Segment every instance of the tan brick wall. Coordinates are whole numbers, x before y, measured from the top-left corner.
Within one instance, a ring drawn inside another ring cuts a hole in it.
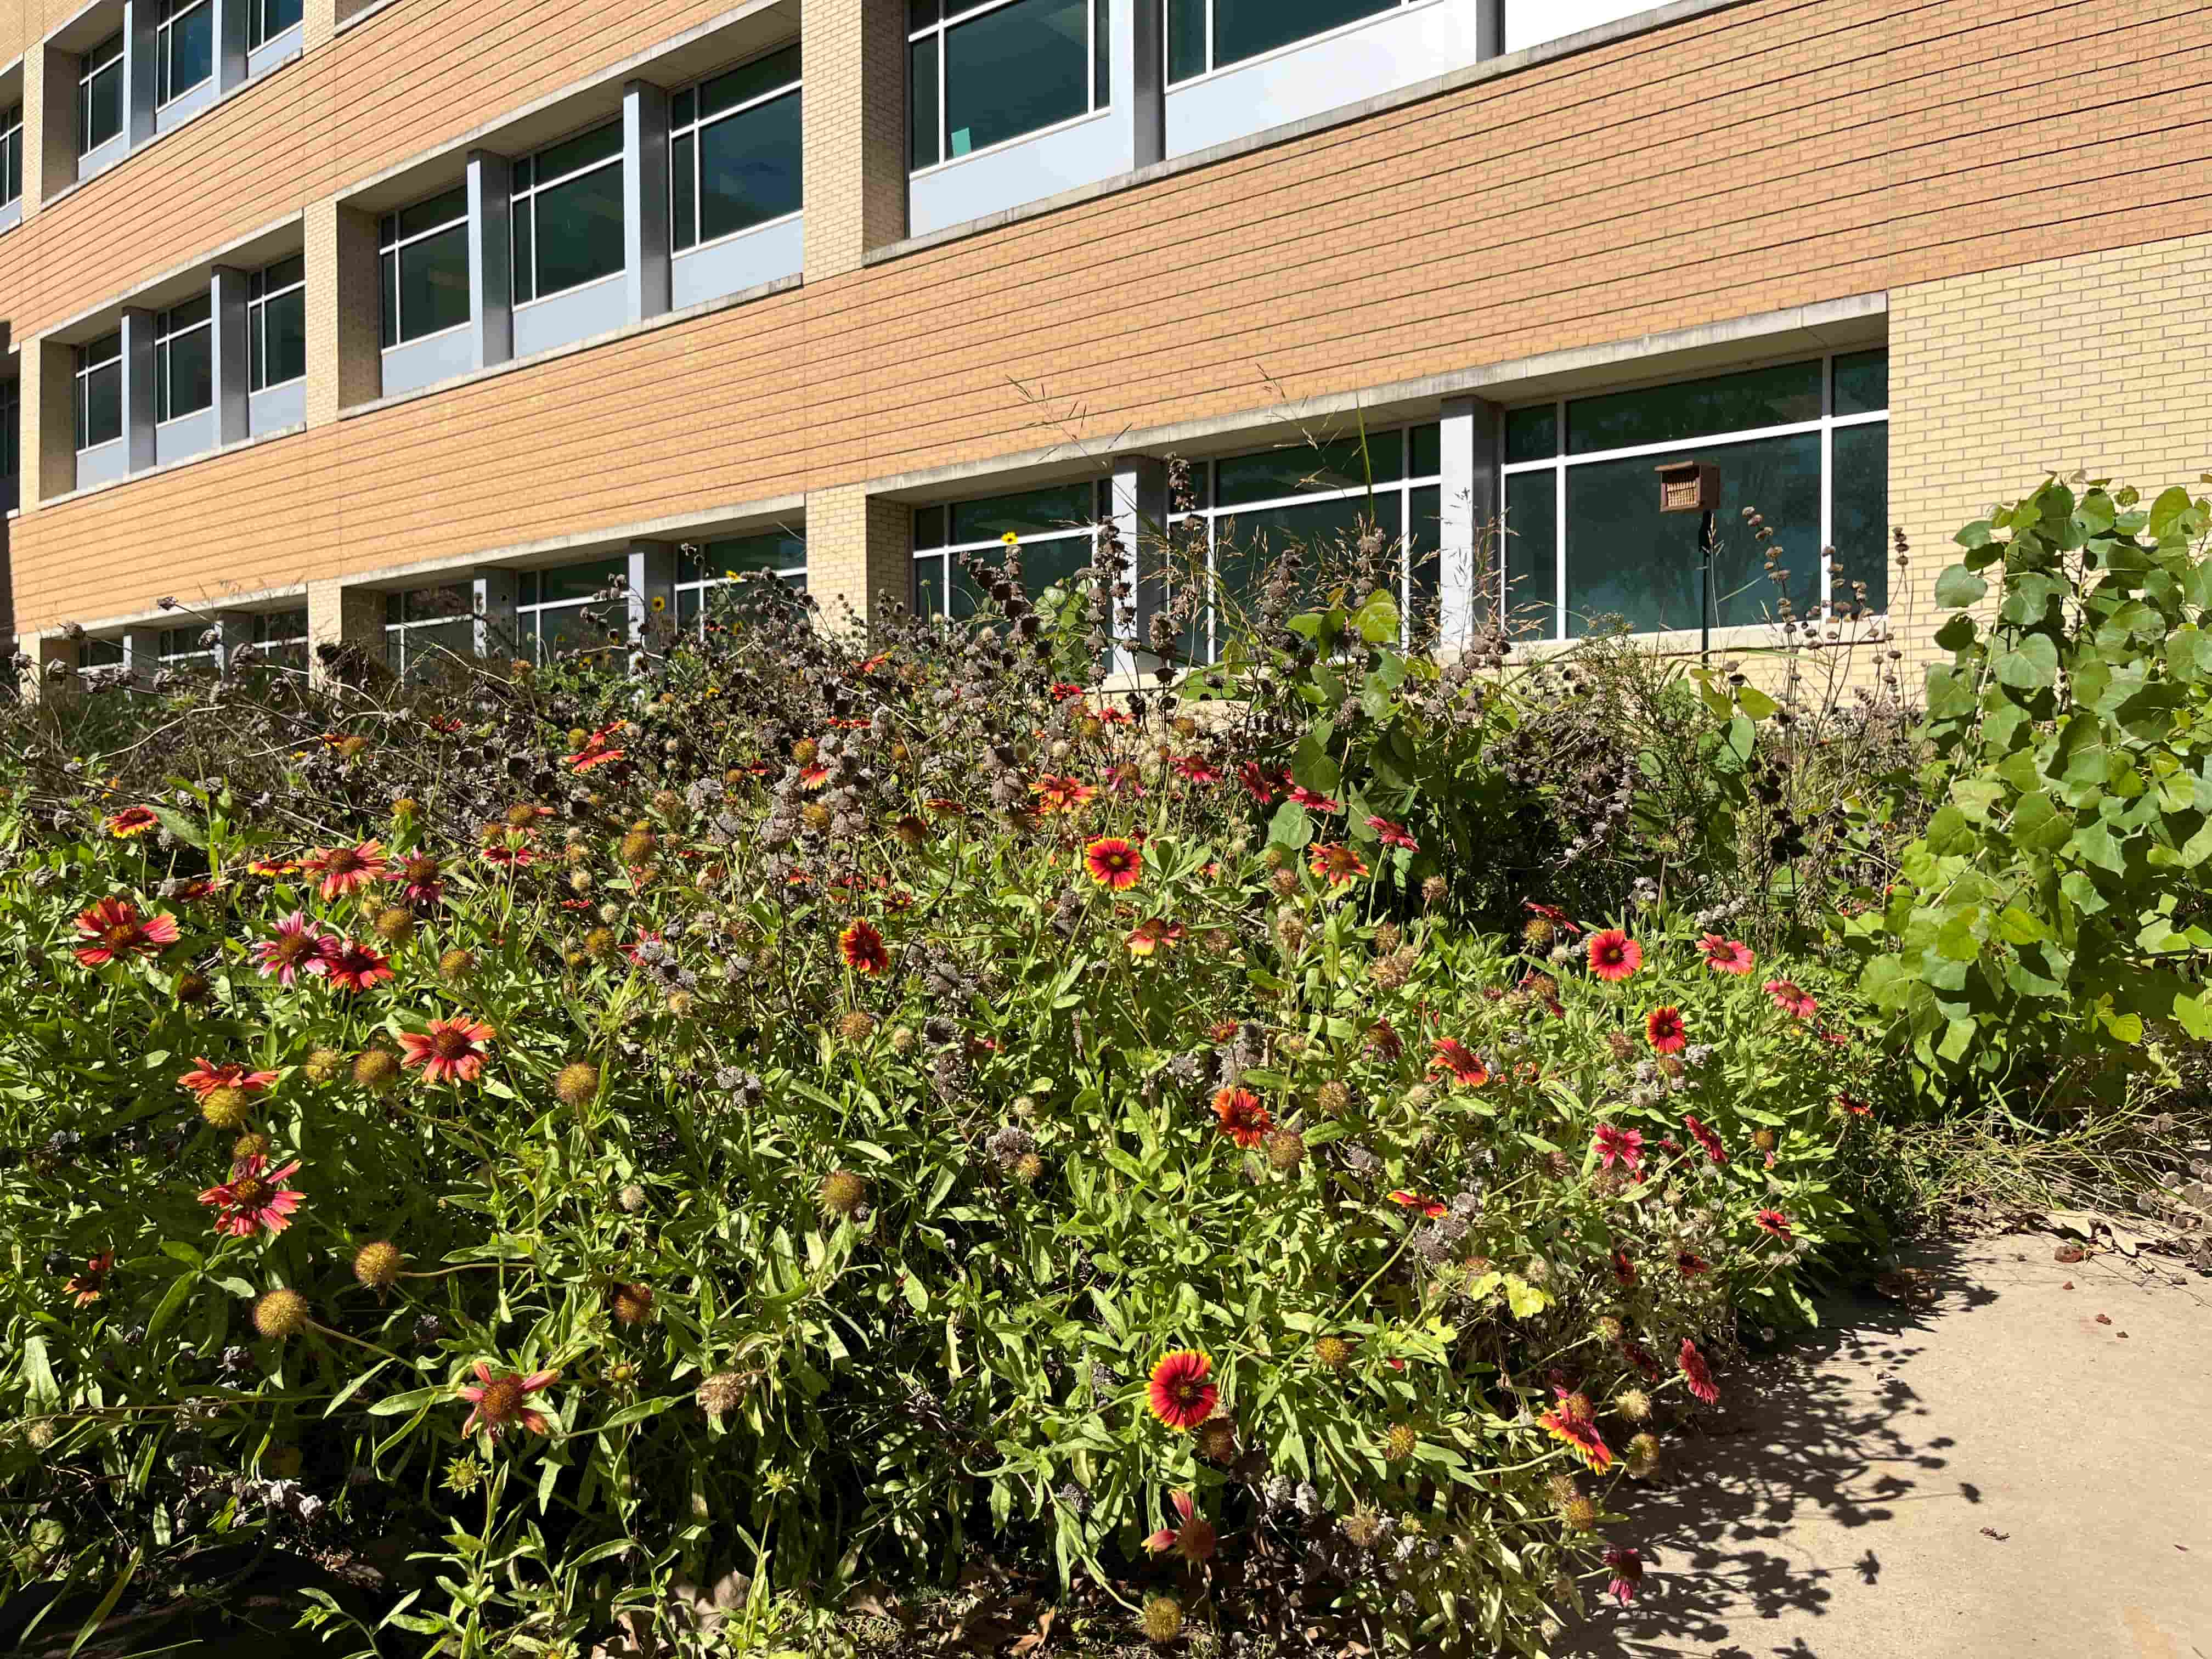
[[[46,342],[27,342],[19,354],[21,416],[23,423],[20,497],[25,520],[36,510],[39,500],[72,489],[75,479],[74,355],[71,347]]]
[[[328,199],[308,204],[303,223],[307,306],[307,421],[313,426],[336,422],[340,409],[374,399],[380,394],[380,323],[376,222],[373,217]]]
[[[803,167],[805,272],[808,281],[819,281],[858,270],[866,252],[897,241],[906,234],[906,12],[903,0],[801,0],[801,41],[805,141]]]
[[[1941,617],[1932,604],[1932,583],[1960,552],[1950,538],[1961,526],[2032,491],[2047,474],[2076,472],[2133,483],[2149,495],[2173,483],[2192,486],[2212,465],[2212,417],[2201,370],[2212,357],[2212,233],[2016,264],[1975,275],[1892,289],[1891,520],[1905,529],[1911,549],[1910,621],[1903,639],[1915,669],[1940,655],[1929,636]]]
[[[878,614],[878,601],[883,593],[903,603],[911,592],[912,507],[908,504],[868,495],[862,486],[848,486],[810,493],[805,502],[809,591],[832,626],[843,623],[848,612],[858,618]]]
[[[1214,416],[1884,289],[1898,291],[2019,263],[2026,224],[2042,257],[2096,255],[2202,214],[2212,191],[2212,125],[2197,118],[2212,71],[2212,32],[2183,0],[2115,0],[2099,8],[2043,0],[1751,0],[1748,3],[883,264],[91,495],[19,525],[16,592],[25,623],[134,611],[166,591],[276,586],[690,514],[1054,444],[1108,443],[1130,428]],[[101,283],[333,192],[353,169],[513,106],[547,78],[672,27],[690,9],[667,3],[567,14],[409,0],[234,102],[182,131],[0,241],[0,289],[25,317],[63,315]],[[204,188],[216,161],[237,192]]]

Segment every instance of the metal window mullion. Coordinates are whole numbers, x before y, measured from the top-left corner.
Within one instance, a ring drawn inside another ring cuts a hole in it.
[[[1567,470],[1563,456],[1554,462],[1555,524],[1555,562],[1554,641],[1567,639],[1568,567]]]

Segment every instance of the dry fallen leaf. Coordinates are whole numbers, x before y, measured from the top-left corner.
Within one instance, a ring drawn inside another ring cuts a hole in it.
[[[2095,1317],[2095,1322],[2101,1325],[2110,1326],[2112,1322],[2107,1315],[2100,1312]]]

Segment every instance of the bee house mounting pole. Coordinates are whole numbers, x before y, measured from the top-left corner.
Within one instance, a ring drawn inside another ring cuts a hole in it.
[[[1712,590],[1714,557],[1717,549],[1717,516],[1720,489],[1719,469],[1714,464],[1689,460],[1662,465],[1654,469],[1660,478],[1660,509],[1662,514],[1698,512],[1701,516],[1698,539],[1698,556],[1701,665],[1709,658],[1711,632],[1714,610]]]

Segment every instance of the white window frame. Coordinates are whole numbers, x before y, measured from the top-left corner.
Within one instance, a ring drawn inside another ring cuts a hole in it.
[[[1869,346],[1820,356],[1821,416],[1808,421],[1698,435],[1669,442],[1632,446],[1581,454],[1568,455],[1567,406],[1573,402],[1616,391],[1655,389],[1714,377],[1702,374],[1618,387],[1601,387],[1558,398],[1510,405],[1508,412],[1530,408],[1553,408],[1559,452],[1553,459],[1505,464],[1502,420],[1498,444],[1501,505],[1510,501],[1510,479],[1547,471],[1555,472],[1553,631],[1517,641],[1536,645],[1565,643],[1584,635],[1567,633],[1568,471],[1575,467],[1639,457],[1664,458],[1768,439],[1817,434],[1820,436],[1821,465],[1820,516],[1820,604],[1823,616],[1833,600],[1833,572],[1826,550],[1834,544],[1834,432],[1841,428],[1887,423],[1890,409],[1846,416],[1834,414],[1834,365],[1838,356],[1856,356],[1880,348]],[[1503,594],[1507,566],[1505,538],[1501,536],[1495,580]],[[1812,360],[1793,356],[1777,359],[1772,367]],[[1759,625],[1731,623],[1729,629]]]
[[[1413,525],[1413,491],[1437,488],[1442,506],[1442,473],[1411,477],[1413,428],[1438,422],[1417,421],[1365,435],[1370,455],[1380,439],[1392,439],[1400,446],[1400,478],[1372,485],[1304,492],[1224,507],[1216,504],[1169,516],[1170,538],[1179,527],[1194,520],[1204,521],[1209,587],[1215,575],[1221,525],[1257,513],[1332,501],[1374,499],[1395,493],[1399,496],[1399,542],[1410,540]],[[1193,468],[1205,468],[1205,501],[1218,502],[1217,469],[1219,463],[1269,452],[1247,449],[1192,462]],[[1401,558],[1397,593],[1401,616],[1410,623],[1414,599],[1411,560]],[[1218,661],[1223,620],[1211,602],[1206,608],[1206,662]]]
[[[544,191],[594,173],[623,167],[625,145],[618,142],[613,155],[577,167],[553,178],[542,178],[538,159],[547,150],[612,125],[619,133],[620,121],[599,120],[580,128],[529,154],[530,184],[510,190],[510,224],[528,214],[532,296],[527,300],[515,300],[513,308],[519,312],[550,299],[578,292],[597,284],[619,279],[624,273],[620,266],[611,272],[549,291],[538,287],[536,266],[542,248],[535,210],[537,198]],[[514,236],[510,228],[510,247],[519,251],[520,239]],[[510,282],[516,275],[511,262]]]
[[[911,556],[915,564],[925,559],[942,558],[939,614],[950,619],[951,612],[951,597],[956,566],[961,556],[979,553],[1004,554],[1007,548],[1001,537],[913,549]],[[1018,544],[1024,550],[1050,544],[1083,540],[1091,544],[1093,558],[1103,526],[1093,524],[1060,530],[1021,533]],[[914,514],[941,509],[946,513],[946,529],[950,534],[951,509],[959,505],[1054,487],[1059,481],[1048,480],[1030,483],[1025,488],[920,504],[913,509]],[[907,589],[910,599],[915,589],[911,576]],[[1094,479],[1093,504],[1098,500]]]
[[[909,177],[916,178],[988,155],[1066,130],[1113,109],[1113,98],[1103,104],[1097,100],[1098,0],[1085,0],[1085,110],[1056,122],[957,155],[951,155],[946,104],[946,51],[945,36],[951,31],[988,13],[1019,3],[1021,0],[980,0],[954,13],[949,3],[934,22],[908,31],[907,61],[901,72],[910,76],[911,46],[927,36],[936,35],[935,63],[939,158],[935,162],[908,168]],[[1109,0],[1109,3],[1161,3],[1161,0]],[[901,143],[910,145],[910,131]]]
[[[212,295],[204,296],[209,314],[200,321],[177,327],[171,325],[175,308],[166,309],[157,314],[155,334],[154,371],[156,425],[163,425],[204,412],[213,405],[212,391],[209,403],[179,413],[161,414],[171,404],[169,386],[172,343],[202,330],[209,331],[211,364],[213,344],[213,313]]]
[[[272,0],[250,0],[248,33],[248,51],[257,51],[285,33],[301,27],[304,18],[304,7],[301,16],[273,30],[268,27],[267,14]]]
[[[94,143],[90,141],[91,88],[99,76],[112,71],[121,83],[128,44],[125,35],[120,32],[111,37],[115,47],[112,57],[96,62],[93,52],[88,52],[80,64],[76,117],[77,152],[80,158],[129,131],[130,113],[125,96],[128,88],[120,88],[118,101],[119,117],[117,131]],[[94,47],[94,52],[110,43],[105,40]]]
[[[212,80],[221,45],[212,39],[214,27],[213,0],[162,0],[155,27],[155,50],[157,108],[163,108]],[[208,74],[182,87],[171,86],[171,45],[175,27],[191,14],[204,8],[210,11],[210,52]]]
[[[264,374],[269,362],[266,336],[266,312],[269,303],[306,288],[304,258],[301,275],[297,280],[271,290],[265,286],[268,273],[280,260],[256,270],[249,277],[246,316],[249,366],[258,364]],[[254,384],[250,372],[248,385],[249,395],[306,379],[304,360],[301,373],[285,380]]]
[[[9,158],[14,157],[17,179],[15,194],[0,196],[0,208],[18,201],[21,198],[21,164],[22,154],[22,105],[20,99],[0,117],[0,191],[4,191]]]
[[[1439,0],[1395,0],[1395,3],[1225,64],[1216,63],[1215,0],[1200,0],[1205,7],[1205,69],[1180,81],[1170,81],[1171,46],[1167,0],[1153,0],[1161,6],[1161,82],[1164,91],[1172,93],[1199,85],[1204,82],[1339,38],[1420,6],[1439,3]]]
[[[466,624],[470,629],[470,643],[472,650],[475,638],[474,625],[477,620],[473,593],[465,592],[461,608],[452,613],[393,623],[388,619],[380,623],[386,644],[386,660],[390,664],[392,640],[397,635],[399,645],[399,659],[393,671],[402,678],[414,666],[410,658],[414,654],[409,642],[413,635],[426,630],[449,627],[457,623]],[[468,590],[470,584],[448,582],[404,590],[399,593],[403,618],[408,597],[416,592],[436,592],[449,586]]]
[[[203,646],[195,644],[189,649],[173,652],[167,647],[166,641],[170,635],[182,635],[188,638],[204,637],[209,631],[215,631],[214,625],[204,623],[198,628],[165,629],[156,637],[156,659],[159,668],[171,670],[204,663],[213,668],[220,668],[220,643]]]
[[[518,602],[515,610],[518,648],[526,641],[533,660],[541,667],[546,661],[543,633],[545,618],[595,605],[611,609],[619,608],[626,618],[630,598],[626,592],[606,599],[588,595],[575,599]],[[540,580],[569,567],[557,566],[520,573],[522,577],[538,576]],[[618,649],[626,647],[612,643],[595,649]],[[581,564],[598,563],[599,560],[578,561]]]
[[[672,600],[680,623],[684,598],[689,594],[697,599],[696,627],[692,630],[701,640],[704,640],[708,594],[714,590],[735,586],[741,577],[722,575],[675,582]],[[779,567],[770,571],[745,573],[750,575],[773,574],[781,582],[807,579],[808,565],[804,556],[804,536],[799,537],[802,545],[802,556],[798,564]],[[738,535],[714,539],[750,539],[750,536]],[[704,568],[703,554],[708,543],[701,542],[702,564]],[[772,535],[777,532],[756,532],[752,535]]]
[[[672,123],[669,132],[671,257],[682,257],[801,217],[804,205],[787,213],[709,239],[700,234],[702,222],[700,180],[702,173],[701,143],[707,129],[789,95],[803,94],[803,76],[795,74],[791,82],[706,117],[698,115],[699,94],[708,82],[746,64],[741,62],[696,82],[671,97],[688,92],[693,95],[694,118],[679,125]],[[691,138],[690,186],[694,241],[681,248],[674,246],[675,205],[681,182],[676,178],[676,143],[687,136]],[[787,42],[744,62],[755,62],[789,48]]]
[[[405,235],[398,235],[397,228],[400,216],[410,208],[453,191],[452,185],[446,191],[435,191],[405,208],[391,210],[379,217],[378,283],[380,309],[384,302],[383,263],[387,255],[395,261],[395,278],[390,295],[397,316],[392,343],[380,347],[386,354],[471,326],[474,316],[444,328],[410,337],[404,333],[403,283],[398,280],[396,268],[400,252],[410,246],[470,223],[465,190],[462,191],[463,203],[455,217]],[[383,228],[387,220],[393,228],[393,240],[386,242]],[[380,339],[382,320],[380,315]]]
[[[255,612],[252,644],[260,665],[268,665],[277,661],[275,653],[298,647],[305,657],[311,638],[306,607],[301,605],[281,611]],[[298,634],[277,634],[274,629],[278,617],[297,617]]]
[[[118,379],[119,406],[124,349],[120,331],[112,331],[103,338],[112,338],[117,344],[113,356],[88,362],[86,355],[97,340],[75,347],[74,363],[73,437],[75,452],[81,454],[123,440],[128,429],[128,410],[123,410],[118,432],[112,438],[88,441],[89,396],[87,383],[92,376],[112,368]]]

